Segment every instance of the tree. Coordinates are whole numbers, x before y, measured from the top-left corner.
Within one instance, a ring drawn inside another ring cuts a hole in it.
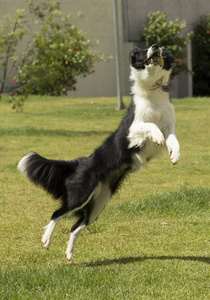
[[[94,49],[97,43],[87,39],[85,33],[72,24],[72,14],[64,15],[60,9],[60,3],[52,0],[28,0],[28,6],[27,11],[23,10],[17,10],[15,19],[8,17],[5,18],[0,31],[0,67],[2,71],[0,83],[0,94],[2,93],[6,82],[11,74],[11,71],[15,69],[15,73],[12,80],[14,85],[10,94],[12,103],[14,108],[21,107],[28,94],[66,95],[68,91],[75,90],[78,76],[81,75],[86,76],[94,72],[93,68],[95,63],[99,61],[105,61],[108,59],[102,54]],[[19,57],[15,55],[18,45],[26,34],[27,39],[30,36],[26,49]]]
[[[178,17],[175,21],[167,21],[167,16],[165,12],[155,11],[157,12],[150,12],[147,17],[148,17],[147,23],[143,25],[143,31],[142,40],[145,41],[147,47],[148,47],[154,44],[157,44],[162,47],[166,48],[168,54],[174,58],[176,63],[176,67],[173,71],[172,75],[176,75],[183,70],[187,70],[187,66],[184,62],[184,58],[186,57],[185,48],[187,41],[187,39],[181,35],[181,31],[186,25],[186,21],[180,21]]]
[[[195,96],[210,96],[210,84],[209,86],[210,78],[210,22],[210,14],[200,16],[200,19],[194,24],[192,36],[193,58],[193,91]]]
[[[18,63],[18,56],[15,55],[16,49],[17,46],[22,39],[26,32],[23,21],[24,23],[25,14],[24,10],[17,10],[15,20],[9,15],[5,16],[4,21],[0,25],[0,98],[4,89],[6,82],[11,75],[14,70],[14,68]],[[14,81],[15,83],[15,78]]]

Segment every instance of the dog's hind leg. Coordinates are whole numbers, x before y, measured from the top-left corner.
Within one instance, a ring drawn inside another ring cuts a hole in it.
[[[86,226],[84,218],[82,217],[71,229],[70,238],[68,242],[68,245],[66,251],[67,264],[73,264],[73,253],[75,244],[77,239],[82,231]]]
[[[48,250],[51,244],[51,240],[53,233],[54,230],[56,225],[61,218],[69,212],[64,208],[62,206],[62,208],[57,210],[54,212],[48,225],[44,227],[45,231],[43,236],[42,239],[42,243],[43,243],[45,248]]]

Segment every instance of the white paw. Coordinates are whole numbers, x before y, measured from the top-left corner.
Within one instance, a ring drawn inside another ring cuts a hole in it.
[[[44,248],[46,248],[48,250],[51,244],[51,239],[50,238],[46,238],[44,234],[42,238],[42,242],[44,246]]]
[[[66,252],[65,255],[67,259],[67,264],[72,265],[73,263],[73,254],[71,253]]]
[[[170,159],[172,164],[175,165],[179,162],[180,156],[180,152],[178,151],[171,151],[170,154]]]
[[[157,128],[154,128],[150,131],[149,136],[150,140],[155,143],[159,146],[164,146],[165,142],[164,136],[163,135],[161,131]]]
[[[178,140],[177,140],[175,135],[171,134],[168,138],[166,142],[167,147],[169,152],[170,158],[172,164],[175,165],[179,162],[180,156],[180,149]]]

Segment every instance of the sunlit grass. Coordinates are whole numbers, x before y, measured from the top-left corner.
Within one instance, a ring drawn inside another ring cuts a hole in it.
[[[1,299],[171,299],[209,299],[209,258],[210,254],[209,241],[210,158],[209,121],[210,98],[202,98],[173,100],[177,117],[177,136],[181,146],[181,160],[177,166],[171,165],[167,151],[157,160],[151,161],[147,168],[130,176],[125,182],[121,189],[95,223],[84,231],[79,239],[75,249],[75,265],[71,267],[66,265],[64,253],[73,221],[66,218],[60,221],[53,236],[52,245],[49,251],[44,250],[41,243],[42,227],[48,223],[52,213],[60,203],[52,201],[49,195],[31,183],[16,171],[17,163],[26,152],[33,150],[49,158],[69,160],[82,155],[89,155],[117,126],[126,111],[115,112],[116,99],[112,98],[89,99],[47,98],[37,96],[29,99],[21,113],[13,112],[4,98],[0,105],[0,204],[1,213],[0,226],[1,230],[0,243],[1,247],[0,264],[1,269],[0,292]],[[128,106],[129,98],[125,98],[125,102]],[[93,99],[97,104],[90,104]]]

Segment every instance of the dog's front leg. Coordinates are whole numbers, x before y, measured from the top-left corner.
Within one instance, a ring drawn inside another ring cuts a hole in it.
[[[145,143],[146,139],[150,139],[151,141],[155,143],[159,146],[163,146],[165,144],[165,140],[163,134],[157,126],[153,123],[149,123],[139,122],[140,123],[135,123],[131,125],[130,130],[128,137],[129,141],[130,141],[129,148],[141,146]]]
[[[175,125],[173,124],[169,124],[171,125],[168,125],[165,131],[166,144],[170,157],[171,163],[175,165],[176,164],[179,162],[180,156],[180,148],[179,143],[176,137],[175,130]]]

